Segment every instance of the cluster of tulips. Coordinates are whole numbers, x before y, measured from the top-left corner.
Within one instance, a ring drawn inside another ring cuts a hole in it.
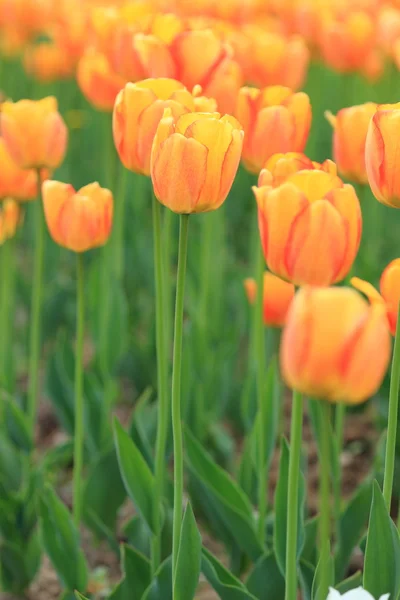
[[[376,200],[387,207],[400,208],[400,172],[398,168],[400,104],[368,103],[325,113],[333,132],[333,159],[318,163],[305,154],[313,112],[309,96],[302,90],[310,59],[321,60],[339,73],[360,73],[376,81],[383,73],[386,58],[400,67],[400,5],[374,0],[333,2],[270,0],[234,1],[116,2],[105,6],[82,0],[0,0],[0,29],[3,54],[20,53],[27,73],[44,82],[75,77],[84,96],[98,111],[113,112],[109,127],[122,167],[152,181],[157,369],[157,424],[152,495],[151,568],[154,575],[160,567],[164,501],[168,493],[166,461],[169,424],[172,419],[173,455],[173,509],[171,599],[192,600],[200,572],[200,556],[190,561],[194,518],[189,504],[184,512],[184,428],[181,407],[185,278],[191,215],[218,210],[228,197],[240,164],[259,181],[253,188],[258,217],[257,273],[243,282],[250,302],[254,306],[257,409],[262,423],[268,420],[267,369],[264,326],[282,328],[280,367],[283,380],[293,391],[287,484],[284,575],[286,600],[296,600],[301,581],[298,562],[303,398],[309,397],[319,420],[320,488],[318,567],[314,581],[317,591],[312,597],[325,600],[334,581],[332,571],[331,462],[339,463],[346,406],[365,402],[379,390],[388,369],[394,337],[383,489],[384,504],[389,512],[393,494],[400,374],[400,258],[391,261],[382,272],[379,291],[358,276],[354,266],[362,237],[362,209],[355,186],[370,186]],[[85,252],[107,244],[114,226],[112,259],[122,271],[124,205],[115,192],[90,182],[79,190],[54,178],[67,153],[68,130],[54,96],[35,100],[3,101],[0,116],[1,199],[0,240],[4,254],[23,220],[22,203],[39,198],[35,211],[27,411],[31,436],[37,423],[41,348],[45,223],[54,242],[77,255],[76,286],[75,395],[73,494],[74,526],[80,528],[83,510],[84,426]],[[172,272],[163,248],[165,222],[174,212],[180,216],[173,351],[170,359],[166,324],[170,320],[166,281]],[[256,440],[257,502],[257,531],[263,547],[268,527],[266,441],[262,424]],[[0,380],[7,381],[7,346],[13,335],[3,308]],[[120,436],[116,425],[116,447],[123,479],[128,490],[132,488]],[[336,453],[332,451],[331,404],[335,404],[335,435]],[[372,586],[369,574],[363,581],[370,591],[383,594],[392,590]],[[139,513],[149,499],[133,493]],[[2,302],[7,302],[7,280],[2,281]],[[106,301],[113,291],[103,288]],[[167,374],[172,365],[171,391]],[[103,262],[106,279],[109,262]]]

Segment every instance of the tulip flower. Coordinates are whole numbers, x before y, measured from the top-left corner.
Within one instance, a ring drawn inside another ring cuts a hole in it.
[[[31,100],[21,100],[17,102],[3,102],[1,109],[1,131],[4,142],[9,153],[17,165],[22,168],[34,168],[38,169],[47,168],[52,170],[58,167],[63,160],[66,151],[68,132],[65,124],[58,111],[57,100],[53,97],[48,97],[37,101]]]
[[[400,130],[400,103],[395,104],[380,105],[370,121],[367,136],[365,150],[365,164],[369,184],[374,195],[379,202],[391,207],[400,208],[400,173],[398,161],[398,149]]]
[[[295,289],[294,285],[283,280],[268,272],[264,272],[263,303],[263,318],[265,325],[276,327],[283,327],[286,321],[288,310],[295,293]],[[257,291],[257,282],[253,279],[249,278],[244,281],[245,290],[250,304],[254,304],[256,299]]]
[[[39,81],[44,83],[53,82],[62,79],[67,79],[73,76],[75,68],[75,64],[62,47],[55,44],[45,43],[40,43],[28,48],[24,55],[24,65],[27,73]]]
[[[152,145],[156,131],[165,109],[169,106],[174,120],[186,112],[192,112],[196,110],[194,98],[184,86],[176,80],[164,78],[149,79],[136,83],[128,83],[120,92],[116,98],[113,115],[113,132],[115,145],[121,161],[125,167],[133,171],[147,175],[150,175],[150,158]]]
[[[253,188],[258,205],[258,215],[260,235],[265,259],[270,270],[277,275],[297,285],[328,285],[341,281],[349,271],[357,253],[361,236],[362,220],[359,202],[353,187],[349,184],[344,185],[338,177],[323,171],[310,171],[306,170],[291,174],[283,184],[275,188],[268,185]]]
[[[79,253],[105,244],[109,237],[111,231],[113,210],[113,200],[112,193],[108,190],[100,187],[98,183],[89,184],[77,191],[70,185],[56,181],[48,180],[43,183],[42,189],[45,218],[50,234],[55,242],[68,249]]]
[[[225,200],[231,188],[239,163],[242,149],[243,133],[240,125],[236,119],[228,115],[222,116],[218,113],[190,113],[181,115],[175,122],[171,109],[166,109],[158,127],[153,145],[151,157],[151,176],[156,197],[163,204],[175,212],[183,214],[198,213],[217,209]]]
[[[311,123],[311,107],[309,97],[303,92],[293,94],[289,88],[278,86],[261,89],[244,87],[239,92],[237,108],[235,115],[243,127],[245,134],[243,149],[243,162],[247,169],[254,173],[258,173],[270,157],[276,153],[289,152],[301,152],[305,147]]]
[[[114,105],[115,100],[119,92],[125,85],[126,79],[113,70],[108,59],[105,55],[90,47],[83,55],[78,63],[77,74],[77,82],[83,94],[92,105],[99,110],[107,112],[112,110]]]
[[[368,181],[365,164],[365,148],[367,133],[370,121],[377,109],[377,105],[371,101],[365,104],[341,109],[335,117],[329,111],[326,115],[334,130],[333,139],[333,156],[338,168],[340,174],[352,181],[365,185]]]
[[[19,201],[36,199],[38,194],[38,173],[33,169],[22,169],[15,163],[8,151],[4,140],[0,137],[0,161],[1,165],[0,186],[0,199],[11,197]]]
[[[398,312],[398,308],[400,300],[400,259],[395,259],[387,265],[382,273],[380,281],[380,293],[368,282],[355,277],[351,278],[351,284],[356,288],[367,296],[371,303],[379,303],[385,306],[387,313],[389,327],[393,336],[396,332]]]
[[[329,588],[329,592],[327,600],[374,600],[374,597],[366,590],[360,586],[360,587],[350,590],[341,595],[340,592],[332,588]],[[389,600],[390,594],[384,594],[380,596],[379,600]]]
[[[291,305],[283,335],[281,346],[281,365],[284,378],[289,386],[307,395],[333,402],[342,402],[350,404],[357,404],[366,400],[378,390],[388,367],[391,351],[390,337],[384,308],[378,304],[369,305],[356,291],[349,288],[319,288],[305,287],[297,293]]]
[[[2,244],[6,241],[14,236],[22,219],[22,212],[19,204],[14,200],[10,198],[6,198],[0,205],[0,244]]]
[[[300,171],[319,170],[331,174],[333,183],[337,182],[340,183],[337,177],[337,168],[335,163],[328,159],[322,163],[318,163],[309,159],[305,154],[293,152],[274,154],[265,164],[259,175],[258,184],[259,187],[267,185],[274,187],[282,184],[292,175]]]

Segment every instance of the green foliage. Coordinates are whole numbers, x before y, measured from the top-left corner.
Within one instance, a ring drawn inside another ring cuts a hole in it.
[[[188,503],[184,514],[177,561],[176,575],[173,584],[173,592],[175,600],[191,600],[194,598],[198,583],[200,573],[201,559],[201,549],[202,545],[201,536],[198,530],[192,508]]]

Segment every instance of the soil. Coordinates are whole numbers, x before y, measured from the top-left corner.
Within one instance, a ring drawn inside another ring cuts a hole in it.
[[[374,415],[371,408],[361,413],[347,415],[345,427],[343,451],[341,455],[342,473],[342,493],[344,498],[348,498],[370,471],[378,436],[376,431]],[[115,555],[106,544],[95,544],[89,531],[82,529],[82,542],[87,559],[92,570],[91,589],[92,593],[99,592],[96,596],[99,600],[105,596],[107,582],[111,588],[120,576],[120,569]],[[318,472],[318,456],[307,414],[304,419],[303,450],[308,458],[307,497],[309,512],[313,515],[317,510]],[[45,557],[38,575],[25,596],[26,600],[57,600],[60,596],[60,588],[57,577],[47,557]],[[44,449],[60,443],[64,436],[59,430],[56,420],[50,406],[44,404],[41,408],[38,429],[38,443],[40,448]],[[279,452],[277,448],[273,457],[269,480],[269,499],[272,500],[278,474],[279,460]],[[203,543],[225,563],[224,547],[209,536],[207,532],[203,530]],[[201,580],[197,596],[197,600],[215,600],[219,597],[211,590],[206,581]],[[67,504],[71,504],[70,484],[68,480],[66,484],[59,489],[59,493]],[[285,406],[285,433],[289,437],[291,404],[289,400]],[[0,592],[0,600],[18,600],[15,596]],[[129,414],[123,406],[119,411],[122,422],[128,419]],[[125,520],[128,512],[132,510],[128,503],[121,512],[121,519]],[[354,570],[362,566],[358,559],[354,556]]]

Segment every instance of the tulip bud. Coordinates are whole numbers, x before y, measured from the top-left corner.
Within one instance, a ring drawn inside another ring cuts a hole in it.
[[[242,87],[239,93],[236,116],[243,127],[245,134],[243,150],[243,163],[250,172],[258,173],[270,157],[276,153],[289,152],[302,152],[305,146],[311,123],[311,108],[309,97],[303,92],[293,94],[289,88],[274,86],[260,90],[256,88]]]
[[[175,212],[186,214],[215,210],[224,202],[230,190],[239,164],[242,148],[243,132],[239,123],[232,117],[228,115],[221,117],[219,113],[190,113],[182,115],[175,122],[170,108],[166,110],[161,120],[154,140],[151,157],[151,175],[155,194],[160,202]]]
[[[114,72],[106,56],[94,49],[88,49],[83,55],[78,63],[77,74],[77,82],[83,94],[94,107],[102,111],[112,111],[115,100],[119,92],[126,83],[126,79],[120,75]]]
[[[365,146],[365,165],[369,184],[374,195],[379,202],[391,207],[400,208],[400,173],[398,161],[398,156],[400,129],[400,103],[389,105],[380,105],[370,121]]]
[[[2,244],[6,241],[14,236],[18,227],[22,221],[22,212],[19,204],[15,200],[8,198],[1,203],[0,214],[0,244]]]
[[[294,285],[283,280],[268,272],[264,272],[263,303],[263,319],[265,325],[276,327],[283,327],[286,322],[287,314],[295,293],[295,289]],[[245,290],[250,304],[254,304],[256,300],[257,290],[257,284],[255,280],[249,278],[244,281]]]
[[[15,163],[8,151],[4,140],[0,137],[0,161],[1,165],[0,186],[0,199],[11,197],[19,201],[36,199],[38,195],[38,175],[35,169],[22,169]]]
[[[357,253],[361,236],[362,220],[359,202],[352,186],[343,184],[339,178],[325,172],[315,170],[297,172],[288,177],[285,183],[275,188],[265,186],[253,188],[258,205],[259,228],[264,255],[269,269],[277,275],[298,285],[330,285],[343,279],[349,271]]]
[[[391,350],[390,337],[384,308],[379,304],[370,305],[354,290],[347,288],[317,288],[305,287],[297,293],[291,305],[281,343],[281,366],[284,379],[290,387],[310,396],[334,402],[344,402],[350,404],[356,404],[364,401],[374,394],[379,388],[388,366]]]
[[[149,79],[136,83],[128,83],[118,95],[115,103],[113,115],[113,132],[115,145],[121,161],[125,167],[133,171],[147,175],[150,175],[150,158],[152,145],[156,131],[165,109],[169,107],[174,119],[187,112],[192,112],[196,110],[194,98],[182,84],[175,80],[164,78]]]
[[[379,303],[385,307],[387,313],[389,328],[393,336],[396,332],[398,313],[398,308],[400,300],[400,259],[396,259],[389,263],[382,273],[380,281],[380,293],[368,282],[355,277],[351,278],[351,284],[357,289],[367,296],[371,303]]]
[[[68,249],[77,252],[82,252],[105,244],[111,232],[113,209],[113,200],[112,193],[108,190],[100,187],[98,183],[93,183],[86,186],[77,191],[70,185],[56,181],[48,180],[43,183],[42,189],[44,210],[45,217],[50,234],[55,242]]]
[[[368,180],[365,165],[365,148],[367,133],[370,121],[377,109],[377,105],[371,101],[365,104],[342,109],[334,116],[328,112],[326,114],[328,120],[331,124],[334,130],[333,139],[333,155],[339,171],[341,175],[357,183],[366,184]]]
[[[52,170],[58,167],[62,162],[66,152],[68,133],[65,123],[58,111],[57,100],[53,97],[48,97],[37,101],[31,100],[21,100],[17,102],[4,102],[1,107],[1,131],[6,148],[17,165],[22,168],[47,168]]]

